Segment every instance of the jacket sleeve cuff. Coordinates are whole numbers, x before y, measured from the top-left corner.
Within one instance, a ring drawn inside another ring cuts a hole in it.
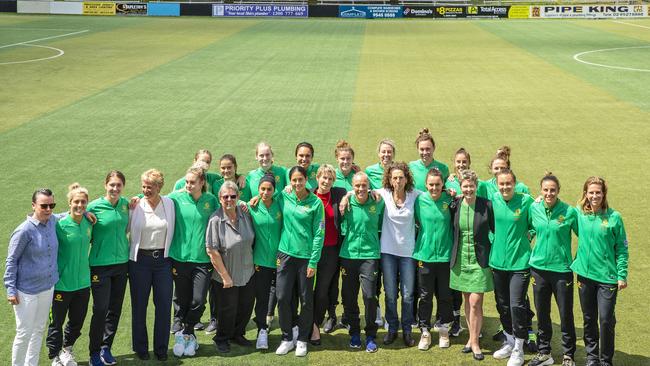
[[[17,292],[15,288],[7,288],[7,296],[9,297],[18,295],[17,294]]]

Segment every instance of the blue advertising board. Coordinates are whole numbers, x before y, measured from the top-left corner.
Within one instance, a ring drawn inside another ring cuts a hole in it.
[[[212,16],[217,17],[308,17],[308,5],[280,4],[213,4]]]
[[[344,18],[365,18],[369,19],[384,18],[401,18],[403,15],[402,6],[380,5],[339,5],[339,17]]]
[[[148,3],[147,10],[147,16],[180,16],[180,3],[158,3],[152,2]]]

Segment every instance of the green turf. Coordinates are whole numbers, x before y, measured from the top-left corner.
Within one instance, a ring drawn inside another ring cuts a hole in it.
[[[190,163],[194,151],[207,146],[216,156],[228,152],[237,155],[241,173],[254,168],[253,145],[264,138],[274,146],[278,164],[290,165],[294,145],[303,140],[314,142],[317,162],[333,162],[333,146],[338,138],[348,138],[355,148],[361,167],[376,162],[376,142],[385,136],[397,140],[398,159],[411,160],[418,158],[412,143],[420,127],[431,127],[437,142],[436,158],[449,163],[454,150],[463,145],[472,152],[473,167],[485,178],[490,155],[502,144],[512,145],[514,170],[532,189],[545,170],[551,170],[562,179],[562,198],[574,203],[587,175],[603,175],[610,183],[610,204],[624,214],[630,243],[630,288],[619,294],[616,363],[623,365],[649,365],[650,343],[643,335],[647,306],[649,255],[641,250],[643,225],[649,216],[642,191],[650,175],[640,164],[649,156],[650,73],[615,70],[579,64],[572,58],[575,53],[597,49],[650,45],[650,29],[608,21],[443,21],[287,20],[180,18],[143,18],[0,15],[0,46],[87,29],[87,33],[35,43],[65,50],[64,57],[27,64],[0,65],[0,185],[4,186],[0,216],[0,252],[6,252],[7,238],[29,209],[29,197],[35,186],[52,186],[62,208],[66,185],[76,180],[89,187],[93,197],[101,194],[102,176],[114,167],[127,173],[126,194],[137,193],[139,173],[153,166],[163,170],[170,185]],[[472,359],[458,353],[467,336],[453,341],[451,350],[422,352],[393,346],[374,355],[347,351],[347,335],[340,329],[304,360],[235,349],[231,357],[216,357],[208,336],[201,336],[199,356],[181,363],[267,364],[276,363],[343,364],[473,364]],[[587,55],[585,61],[638,68],[648,68],[649,48]],[[122,364],[135,363],[130,348],[130,313],[127,299],[114,351]],[[14,321],[10,306],[2,304],[1,340],[0,364],[8,364]],[[20,46],[0,49],[0,63],[52,55],[52,51]],[[492,295],[487,295],[485,335],[492,335],[498,323]],[[85,356],[87,327],[76,346],[77,354]],[[582,320],[576,295],[576,324],[581,337]],[[498,346],[487,338],[481,343],[487,353]],[[578,338],[578,362],[584,361],[584,347]],[[649,20],[630,20],[625,22],[650,27]],[[279,342],[278,330],[272,331],[271,346]],[[560,350],[557,335],[553,342],[556,359]],[[485,365],[506,364],[487,358]]]

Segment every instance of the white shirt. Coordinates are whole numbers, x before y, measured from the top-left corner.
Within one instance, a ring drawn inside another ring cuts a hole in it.
[[[415,244],[415,222],[414,207],[417,196],[422,192],[415,189],[406,193],[406,198],[402,207],[398,208],[394,202],[392,191],[382,188],[374,191],[379,194],[385,202],[385,208],[383,217],[381,239],[380,238],[381,249],[381,253],[389,254],[401,257],[411,257],[413,253]]]
[[[131,210],[129,216],[129,224],[128,231],[130,234],[129,238],[130,242],[130,254],[129,259],[133,261],[137,261],[138,255],[137,255],[143,239],[143,230],[146,225],[145,222],[145,211],[149,206],[143,197],[133,210]],[[169,248],[174,235],[175,223],[175,208],[172,200],[165,196],[161,196],[161,201],[157,207],[163,209],[165,219],[167,224],[164,243],[164,257],[168,257]],[[150,207],[149,211],[153,211]]]
[[[162,201],[160,201],[154,210],[147,202],[144,208],[144,225],[141,230],[142,230],[139,249],[150,250],[161,249],[165,249],[165,244],[168,225],[166,218]]]

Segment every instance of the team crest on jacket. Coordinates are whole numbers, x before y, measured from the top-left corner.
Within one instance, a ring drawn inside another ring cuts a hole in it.
[[[280,181],[280,176],[276,175],[275,177],[275,181],[278,182]]]
[[[122,209],[121,207],[123,213],[126,213],[124,214],[128,213],[128,208],[126,204],[122,205]]]
[[[282,217],[282,213],[280,212],[279,211],[276,215],[276,220],[280,220]]]
[[[449,204],[448,206],[448,202],[447,204],[446,202],[442,204],[442,210],[444,211],[448,210]]]
[[[562,215],[560,215],[557,219],[558,223],[562,224],[565,220],[565,217]]]
[[[208,202],[207,201],[204,205],[204,209],[207,210],[211,209],[210,208],[210,203]]]
[[[369,211],[371,214],[375,214],[376,212],[376,205],[372,205],[369,207]]]

